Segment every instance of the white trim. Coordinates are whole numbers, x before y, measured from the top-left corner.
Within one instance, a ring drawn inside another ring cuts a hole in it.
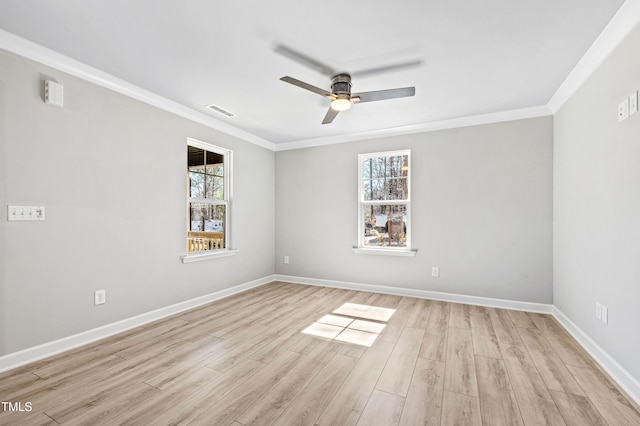
[[[353,250],[355,254],[375,255],[398,256],[413,257],[417,254],[417,250],[403,250],[399,249],[397,250],[381,248],[372,248],[358,247],[354,247]]]
[[[194,109],[156,94],[105,72],[11,33],[0,29],[0,48],[95,84],[187,119],[270,150],[275,151],[275,144],[272,142]]]
[[[574,323],[561,311],[557,307],[553,306],[552,314],[557,320],[574,338],[616,382],[636,403],[640,404],[640,382],[636,379],[625,369],[609,354],[603,349],[587,334]]]
[[[470,304],[482,306],[550,314],[553,306],[550,304],[517,301],[456,294],[398,287],[383,286],[377,285],[330,280],[291,276],[276,274],[273,280],[291,283],[344,289],[369,292],[436,300],[458,303]]]
[[[290,142],[276,144],[275,151],[283,151],[343,143],[387,137],[428,132],[442,130],[465,127],[542,117],[553,115],[547,104],[533,107],[478,115],[462,117],[413,125],[354,133],[320,138],[308,139]]]
[[[627,0],[621,7],[573,69],[548,102],[547,105],[554,115],[586,81],[624,39],[640,22],[640,2],[635,0]]]
[[[218,250],[203,252],[199,252],[189,253],[181,256],[181,259],[184,264],[214,259],[232,256],[236,255],[240,251],[237,249],[222,249]]]
[[[0,372],[5,371],[64,352],[125,331],[214,301],[269,283],[273,281],[275,276],[271,275],[222,290],[152,311],[63,338],[2,356],[0,360]]]

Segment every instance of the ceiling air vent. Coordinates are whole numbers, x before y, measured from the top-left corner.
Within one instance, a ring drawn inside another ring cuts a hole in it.
[[[228,111],[216,105],[212,104],[208,105],[206,105],[206,107],[212,110],[222,114],[229,117],[233,117],[235,114]]]

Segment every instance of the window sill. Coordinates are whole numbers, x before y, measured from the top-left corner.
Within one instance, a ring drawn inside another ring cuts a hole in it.
[[[208,260],[237,255],[236,254],[240,251],[237,249],[224,249],[222,250],[217,250],[209,252],[190,253],[182,256],[181,257],[183,263],[190,263]]]
[[[395,256],[414,257],[418,250],[398,250],[388,249],[368,248],[354,247],[353,249],[354,253],[359,254],[376,255]]]

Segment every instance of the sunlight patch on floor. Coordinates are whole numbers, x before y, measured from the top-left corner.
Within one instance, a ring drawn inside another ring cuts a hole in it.
[[[369,347],[373,344],[386,325],[384,323],[388,321],[395,311],[395,309],[386,308],[350,303],[346,303],[329,314],[325,315],[310,326],[303,330],[302,333],[343,342]]]

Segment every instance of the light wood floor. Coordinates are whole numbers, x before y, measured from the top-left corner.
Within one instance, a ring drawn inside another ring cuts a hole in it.
[[[0,374],[0,401],[31,403],[32,412],[0,412],[1,425],[110,424],[153,425],[182,424],[213,425],[419,425],[640,425],[639,410],[550,316],[420,299],[275,282],[33,364]],[[312,327],[316,332],[338,334],[337,339],[322,338],[300,332],[347,303],[351,304]],[[367,307],[395,309],[388,321],[369,317],[388,312]],[[370,348],[338,340],[361,341],[376,337]],[[386,325],[377,337],[369,332]]]

